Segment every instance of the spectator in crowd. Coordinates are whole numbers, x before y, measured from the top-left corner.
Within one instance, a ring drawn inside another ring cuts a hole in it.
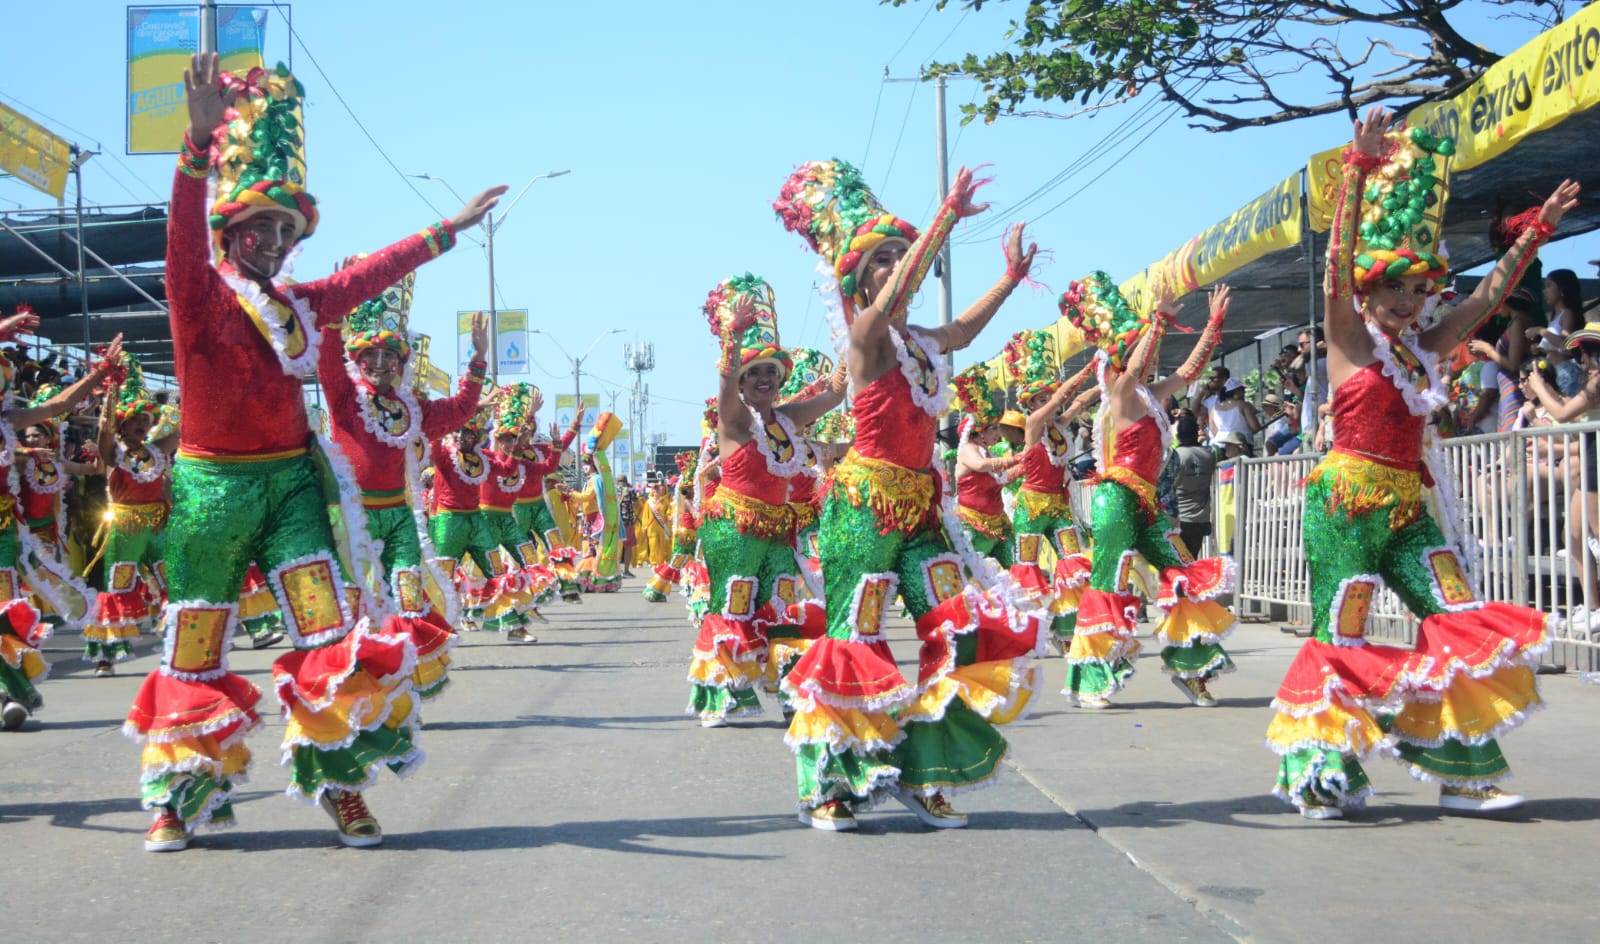
[[[1225,460],[1243,457],[1249,458],[1253,456],[1253,444],[1249,435],[1243,432],[1232,431],[1222,433],[1212,439],[1213,446],[1218,446],[1222,449],[1221,459]]]
[[[1199,444],[1199,427],[1194,415],[1186,413],[1178,418],[1175,428],[1177,473],[1175,487],[1179,535],[1190,554],[1199,555],[1202,543],[1212,532],[1212,489],[1217,460],[1211,450]]]
[[[1264,455],[1290,455],[1299,450],[1301,445],[1299,415],[1296,405],[1285,403],[1284,398],[1274,394],[1268,394],[1263,398],[1262,419],[1266,422]]]
[[[1485,323],[1476,333],[1468,348],[1474,356],[1463,372],[1460,387],[1467,395],[1460,404],[1460,414],[1456,429],[1458,435],[1472,435],[1492,433],[1498,429],[1499,372],[1493,353],[1493,345],[1488,339],[1495,333],[1491,323]]]
[[[619,560],[622,578],[633,578],[630,566],[636,541],[635,525],[636,521],[636,495],[627,475],[621,475],[616,482],[619,528],[618,532],[622,548]]]
[[[1498,387],[1496,431],[1505,432],[1513,428],[1524,402],[1519,375],[1527,353],[1527,336],[1537,309],[1537,302],[1531,289],[1520,285],[1508,298],[1506,309],[1509,320],[1497,339],[1475,338],[1467,343],[1468,351],[1477,358],[1494,364]]]
[[[1206,401],[1206,410],[1209,423],[1210,438],[1213,445],[1217,444],[1222,436],[1231,433],[1241,434],[1247,441],[1263,428],[1255,407],[1247,400],[1243,384],[1236,379],[1227,378],[1220,392]]]
[[[1189,398],[1190,404],[1195,413],[1202,438],[1209,438],[1212,427],[1209,414],[1231,379],[1231,372],[1227,367],[1218,364],[1212,367],[1204,383],[1196,385]]]
[[[1600,437],[1588,433],[1578,445],[1578,456],[1569,449],[1568,465],[1581,465],[1582,476],[1574,476],[1569,468],[1564,478],[1571,492],[1567,512],[1568,548],[1574,561],[1582,558],[1580,573],[1584,603],[1572,608],[1568,623],[1570,628],[1585,632],[1600,631],[1600,599],[1594,550],[1600,546],[1600,476],[1596,472]],[[1600,324],[1572,331],[1566,340],[1569,350],[1577,351],[1584,370],[1584,382],[1575,396],[1563,397],[1550,386],[1538,370],[1529,374],[1527,387],[1556,423],[1600,421]]]

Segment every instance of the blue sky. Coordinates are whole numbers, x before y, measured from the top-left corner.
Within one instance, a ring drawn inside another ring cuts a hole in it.
[[[934,98],[931,85],[881,83],[885,71],[904,78],[932,59],[997,48],[1018,4],[994,3],[977,13],[882,7],[872,0],[559,3],[486,0],[451,5],[415,0],[303,0],[293,6],[295,72],[307,86],[309,181],[323,219],[296,266],[301,279],[325,275],[347,254],[378,249],[435,219],[423,196],[448,217],[460,204],[440,184],[415,179],[419,198],[363,135],[334,89],[401,171],[445,178],[464,196],[495,182],[517,189],[536,173],[570,168],[569,176],[537,182],[496,233],[496,271],[503,307],[531,309],[531,322],[576,355],[613,327],[584,366],[584,392],[617,390],[631,381],[622,364],[622,343],[652,341],[656,351],[649,430],[683,443],[696,437],[700,401],[714,391],[714,344],[698,309],[710,287],[731,274],[754,271],[775,286],[784,343],[829,347],[809,250],[776,222],[769,205],[795,164],[838,156],[859,164],[887,207],[921,225],[935,199]],[[1144,128],[1021,215],[1031,221],[1081,187],[1089,187],[1029,227],[1054,258],[1037,273],[1053,289],[1094,268],[1124,279],[1289,174],[1310,154],[1348,137],[1348,121],[1329,118],[1221,135],[1188,128],[1177,118]],[[164,199],[170,185],[170,156],[124,156],[125,3],[75,0],[7,10],[7,52],[0,60],[0,98],[81,145],[111,152],[84,166],[88,203]],[[1018,118],[959,126],[957,107],[977,93],[977,83],[952,79],[948,93],[953,165],[989,163],[995,181],[981,192],[1001,213],[1116,131],[1138,105],[1066,121]],[[487,307],[484,250],[466,242],[419,271],[412,323],[448,352],[456,310]],[[1004,268],[998,237],[971,241],[958,229],[953,266],[956,311],[990,285]],[[1011,332],[1054,320],[1054,294],[1020,290],[957,366],[994,354]],[[551,395],[573,389],[568,359],[534,334],[531,380]],[[1532,28],[1512,20],[1475,36],[1505,53],[1532,36]],[[0,180],[0,209],[41,206],[49,199],[13,180]],[[1547,268],[1598,256],[1592,237],[1548,249]],[[912,320],[936,321],[936,294],[930,282]]]

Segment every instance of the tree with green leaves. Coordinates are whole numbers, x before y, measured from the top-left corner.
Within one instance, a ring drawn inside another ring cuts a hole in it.
[[[963,106],[964,123],[981,116],[987,124],[1004,115],[1064,118],[1113,106],[1152,90],[1181,108],[1194,126],[1217,132],[1275,124],[1330,113],[1344,113],[1354,119],[1362,106],[1380,102],[1400,111],[1459,92],[1502,55],[1478,40],[1492,40],[1496,21],[1526,19],[1545,29],[1563,20],[1566,0],[1312,0],[1308,2],[1266,2],[1262,0],[1030,0],[1004,36],[1010,47],[985,55],[969,53],[959,61],[931,64],[924,75],[960,73],[982,81],[982,100]],[[1489,16],[1472,17],[1479,37],[1468,36],[1463,14],[1470,7]],[[951,0],[879,0],[893,6],[930,1],[943,11]],[[1002,0],[962,0],[961,7],[973,11]],[[1036,100],[1043,109],[1025,107]]]

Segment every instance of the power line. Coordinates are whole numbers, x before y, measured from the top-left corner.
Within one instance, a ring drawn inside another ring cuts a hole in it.
[[[926,7],[923,15],[911,32],[885,63],[886,70],[892,65],[894,60],[905,50],[934,10],[938,8],[938,3],[929,3]]]
[[[867,165],[867,159],[870,154],[870,150],[875,130],[884,89],[886,82],[880,81],[866,145],[861,157],[860,164],[863,174]],[[885,67],[885,79],[887,76],[887,67]]]
[[[350,117],[387,164],[415,195],[439,218],[446,218],[445,214],[432,204],[388,155],[341,95],[308,47],[298,34],[277,0],[272,0],[272,5],[284,22],[294,42],[298,43],[326,85]]]
[[[888,167],[882,179],[886,181],[892,178],[892,172],[912,109],[918,89],[921,83],[913,83],[907,107],[894,148],[892,152]]]

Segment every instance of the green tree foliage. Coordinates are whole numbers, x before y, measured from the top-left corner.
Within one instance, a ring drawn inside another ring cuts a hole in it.
[[[1244,0],[1032,0],[1005,34],[1005,50],[927,66],[926,75],[961,73],[983,82],[983,99],[963,107],[964,123],[980,117],[988,124],[1003,114],[1063,118],[1116,105],[1152,88],[1183,109],[1193,126],[1221,132],[1343,111],[1354,118],[1364,105],[1381,102],[1401,110],[1458,92],[1501,55],[1457,29],[1463,9],[1471,5],[1489,16],[1479,18],[1480,32],[1493,35],[1492,23],[1509,18],[1528,19],[1545,29],[1563,19],[1565,0],[1354,0],[1326,2],[1271,2]],[[951,0],[879,0],[893,6],[930,1],[943,11]],[[1009,0],[962,0],[960,7],[972,10]],[[1042,110],[1027,109],[1029,102],[1045,103]]]

